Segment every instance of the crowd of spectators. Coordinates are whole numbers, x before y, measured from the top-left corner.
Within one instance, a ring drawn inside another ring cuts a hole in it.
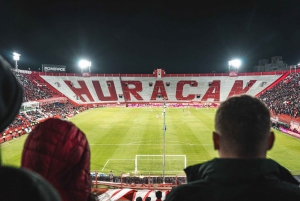
[[[279,129],[283,128],[287,130],[291,129],[290,128],[290,126],[288,124],[280,122],[272,122],[272,126],[274,129],[281,130]]]
[[[40,111],[36,109],[37,110],[27,111],[26,114],[28,118],[29,116],[29,119],[33,121],[46,118],[46,116],[40,112]]]
[[[21,83],[23,85],[24,91],[23,102],[35,101],[37,100],[44,99],[48,99],[58,95],[55,91],[50,90],[46,85],[42,84],[34,77],[32,77],[33,75],[22,73],[22,74],[18,72],[13,71],[13,72],[17,78]]]
[[[295,128],[293,128],[288,124],[281,122],[272,122],[272,128],[285,132],[289,132],[289,131],[294,133],[296,134],[300,134],[300,132]]]
[[[27,118],[24,113],[20,113],[9,126],[9,128],[17,128],[23,126],[24,124],[28,124],[32,123],[29,121],[31,120]]]
[[[278,114],[283,114],[288,115],[295,118],[300,117],[300,73],[292,73],[275,86],[259,96],[259,97],[269,108],[275,115]]]
[[[159,184],[163,183],[163,177],[159,176],[153,176],[149,177],[147,176],[143,177],[137,176],[130,176],[126,177],[114,176],[113,182],[121,182],[121,178],[122,179],[122,183],[127,184]],[[165,183],[170,183],[174,185],[178,185],[183,184],[187,182],[185,177],[167,176],[169,177],[165,177]],[[104,181],[109,182],[110,180],[109,176],[107,175],[101,175],[97,177],[97,181]],[[91,173],[91,178],[92,180],[96,180],[95,173]]]
[[[61,118],[65,119],[73,116],[76,114],[81,112],[87,109],[86,107],[77,107],[73,105],[67,101],[68,102],[62,103],[52,103],[40,106],[39,108],[35,108],[28,111],[24,111],[19,113],[19,114],[15,119],[9,126],[3,133],[0,133],[0,137],[3,136],[4,132],[9,135],[9,134],[13,135],[15,133],[14,132],[26,129],[26,128],[30,128],[39,121],[43,121],[45,119],[53,117]]]
[[[49,117],[58,116],[64,118],[70,117],[76,114],[85,110],[87,109],[84,107],[77,107],[67,101],[68,102],[63,103],[59,103],[59,102],[48,104],[41,106],[41,111],[46,115]]]
[[[68,101],[61,103],[58,102],[45,104],[35,108],[27,109],[27,111],[21,111],[11,124],[10,124],[6,130],[0,133],[0,137],[6,135],[7,139],[9,139],[10,135],[14,136],[16,132],[29,130],[39,121],[43,121],[43,120],[51,117],[66,118],[70,117],[87,109],[86,107],[77,107],[72,104]],[[52,98],[58,95],[57,92],[51,90],[43,83],[33,75],[24,73],[20,73],[15,71],[12,71],[23,87],[24,91],[23,102],[36,101],[34,100],[47,99]]]

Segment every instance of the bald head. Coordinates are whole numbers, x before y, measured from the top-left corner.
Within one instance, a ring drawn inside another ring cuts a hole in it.
[[[270,132],[271,122],[269,109],[259,99],[246,95],[232,97],[222,103],[218,109],[215,118],[215,128],[216,132],[214,133],[215,149],[219,150],[220,157],[231,157],[246,158],[265,157],[267,150],[272,147],[274,139],[274,134]]]

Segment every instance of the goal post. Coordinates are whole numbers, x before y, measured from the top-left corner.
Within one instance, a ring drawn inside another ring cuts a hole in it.
[[[164,155],[136,155],[135,158],[135,175],[139,172],[161,172],[163,167],[163,157]],[[182,171],[186,166],[187,162],[186,155],[165,155],[166,169],[166,172],[172,173]]]

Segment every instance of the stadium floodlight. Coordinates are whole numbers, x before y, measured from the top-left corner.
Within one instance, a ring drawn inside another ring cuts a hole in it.
[[[237,59],[233,59],[235,60],[232,60],[228,62],[229,66],[230,69],[230,67],[239,68],[241,65],[241,60]]]
[[[81,70],[83,74],[83,69],[88,68],[89,68],[89,72],[90,72],[91,62],[87,60],[83,60],[85,59],[81,60],[80,60],[78,65],[80,65],[78,66],[82,69]]]
[[[14,59],[16,63],[15,64],[15,69],[17,70],[18,69],[18,65],[17,62],[20,58],[21,55],[15,52],[13,54],[13,59]]]

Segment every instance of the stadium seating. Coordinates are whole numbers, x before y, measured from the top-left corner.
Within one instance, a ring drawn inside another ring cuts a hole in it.
[[[47,88],[45,84],[41,84],[39,80],[35,78],[36,77],[30,74],[25,74],[13,71],[15,75],[20,81],[22,84],[24,88],[24,99],[23,97],[24,102],[32,101],[41,99],[45,99],[54,97],[55,95],[58,96],[57,92],[53,91],[52,91],[48,88]]]
[[[285,114],[291,116],[295,118],[300,117],[300,113],[299,111],[300,107],[299,103],[300,99],[300,73],[292,73],[278,84],[274,87],[268,90],[264,93],[259,96],[260,99],[266,103],[266,104],[274,114]]]
[[[259,94],[259,97],[267,104],[274,114],[283,114],[298,118],[300,117],[298,102],[300,101],[299,95],[300,73],[292,73],[284,79],[284,72],[278,74],[274,73],[260,75],[256,73],[243,74],[242,76],[232,77],[221,74],[220,76],[193,74],[188,75],[182,74],[169,74],[162,78],[158,78],[151,74],[145,74],[95,75],[91,75],[91,77],[83,77],[74,74],[70,75],[68,74],[57,76],[59,74],[49,74],[37,72],[31,72],[13,71],[24,87],[24,102],[46,100],[56,97],[67,97],[68,101],[63,101],[59,103],[56,101],[49,101],[49,103],[41,104],[39,108],[26,112],[22,112],[10,126],[6,132],[6,140],[10,138],[10,134],[16,133],[15,129],[21,130],[21,134],[25,133],[24,129],[32,126],[36,122],[51,117],[67,118],[87,108],[104,104],[113,104],[162,103],[166,97],[167,102],[175,106],[180,106],[185,103],[196,103],[219,102],[224,100],[231,96],[245,93],[252,95]],[[276,81],[280,83],[275,85]],[[4,137],[2,132],[1,137]]]
[[[89,77],[71,76],[52,76],[40,75],[44,80],[62,94],[63,94],[71,100],[79,104],[86,103],[109,103],[152,102],[162,102],[164,97],[170,102],[183,102],[198,101],[217,102],[225,100],[229,96],[246,93],[251,95],[255,95],[265,89],[283,74],[278,75],[267,75],[230,77],[228,76],[203,76],[181,77],[167,77],[159,79],[155,77],[135,77],[133,74],[132,77],[127,76],[123,77],[103,77],[93,76]]]

